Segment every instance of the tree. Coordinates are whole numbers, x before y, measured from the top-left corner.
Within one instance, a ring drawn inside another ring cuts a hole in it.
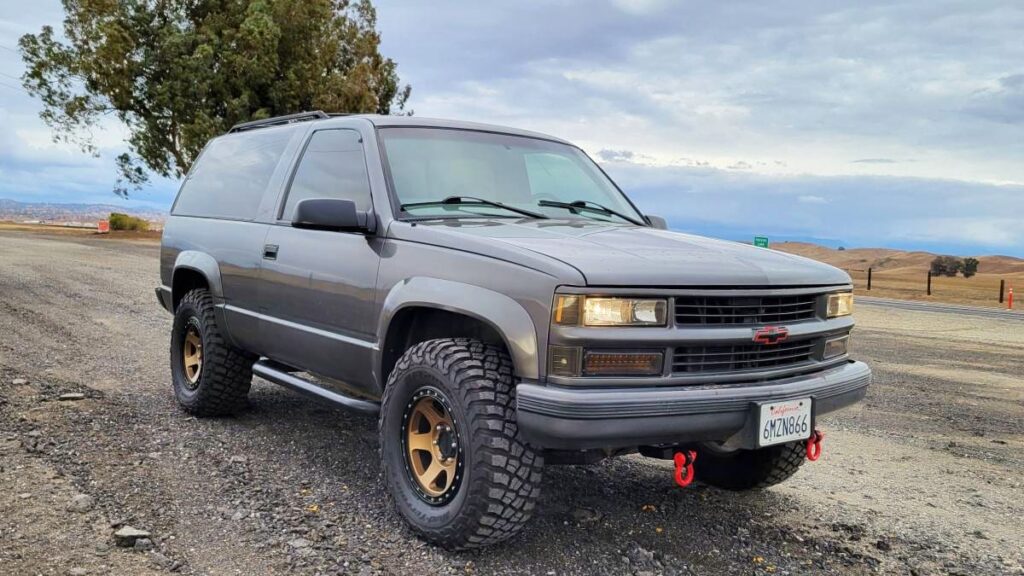
[[[51,26],[44,26],[39,34],[27,34],[18,41],[27,69],[22,78],[24,87],[43,102],[42,119],[54,130],[54,139],[78,144],[84,151],[97,155],[91,132],[104,117],[113,116],[127,126],[129,152],[116,158],[120,174],[115,192],[127,197],[129,187],[140,188],[150,173],[179,178],[186,173],[207,140],[239,122],[308,110],[385,114],[404,110],[411,88],[400,84],[395,62],[379,53],[380,36],[376,29],[376,11],[369,0],[64,0],[64,40],[59,39]]]
[[[963,259],[961,272],[965,278],[969,278],[975,275],[977,271],[979,264],[979,260],[972,257],[967,258]]]
[[[951,256],[937,256],[931,263],[930,267],[932,275],[937,276],[942,276],[955,277],[961,269],[963,265],[962,261],[958,258]]]

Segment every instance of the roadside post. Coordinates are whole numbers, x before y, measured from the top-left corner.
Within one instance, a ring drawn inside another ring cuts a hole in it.
[[[1004,301],[1004,300],[1005,279],[1000,279],[999,296],[998,301],[1001,305]]]
[[[865,288],[869,291],[871,290],[872,282],[872,269],[873,268],[869,267],[867,273],[867,288]]]
[[[927,295],[932,295],[932,274],[930,270],[928,271],[927,280]]]
[[[769,241],[767,237],[761,236],[754,236],[754,246],[764,248],[769,248]]]

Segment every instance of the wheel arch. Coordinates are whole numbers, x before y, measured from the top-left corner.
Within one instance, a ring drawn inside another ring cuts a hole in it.
[[[171,289],[172,293],[172,311],[176,310],[183,296],[189,291],[196,288],[207,288],[215,298],[222,298],[223,294],[221,277],[219,267],[215,259],[208,254],[196,251],[182,251],[177,257],[173,268]]]
[[[527,379],[537,379],[539,370],[536,329],[530,316],[521,305],[507,296],[482,287],[446,280],[427,278],[412,278],[395,286],[385,299],[381,314],[379,359],[380,379],[382,389],[395,363],[409,347],[425,340],[437,338],[469,337],[504,346],[512,359],[516,376]]]

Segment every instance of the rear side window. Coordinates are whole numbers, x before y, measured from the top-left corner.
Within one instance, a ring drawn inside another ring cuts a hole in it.
[[[227,219],[250,220],[255,217],[264,194],[284,150],[293,133],[290,129],[261,129],[245,133],[218,138],[210,143],[199,157],[182,188],[173,210],[175,215],[214,217]]]
[[[297,166],[281,217],[290,221],[297,204],[302,200],[314,198],[351,199],[359,210],[368,210],[372,207],[369,182],[361,139],[357,131],[346,129],[319,130],[313,134]]]

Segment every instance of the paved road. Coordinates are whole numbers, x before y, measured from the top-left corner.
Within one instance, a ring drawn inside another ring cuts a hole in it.
[[[1009,310],[962,305],[881,298],[858,295],[856,301],[857,305],[873,306],[930,312],[936,312],[968,316],[983,317],[1008,320],[1024,321],[1024,310]]]
[[[425,544],[407,530],[381,487],[375,420],[337,410],[256,379],[248,410],[232,419],[195,419],[179,411],[170,392],[167,352],[170,316],[158,307],[152,292],[158,269],[156,246],[91,239],[56,239],[0,232],[0,574],[67,574],[74,567],[96,574],[226,574],[450,574],[709,574],[713,575],[852,574],[1023,574],[1024,385],[1021,381],[1024,333],[1016,322],[966,316],[951,323],[945,315],[867,305],[859,310],[853,353],[871,364],[877,377],[864,403],[819,420],[827,433],[824,456],[784,483],[765,492],[734,494],[695,484],[684,491],[674,486],[669,465],[631,455],[587,467],[546,468],[541,499],[531,524],[513,542],[477,553],[454,554]],[[113,526],[122,523],[151,531],[156,553],[111,548]],[[66,509],[75,493],[90,495],[94,503],[81,513]],[[64,393],[82,393],[81,401],[59,401]]]

